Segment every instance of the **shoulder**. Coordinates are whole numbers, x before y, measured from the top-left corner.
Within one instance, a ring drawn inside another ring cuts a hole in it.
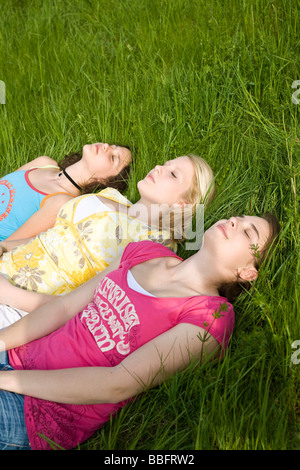
[[[50,165],[58,166],[57,162],[53,159],[47,156],[40,156],[21,166],[18,170],[27,170],[33,168]]]
[[[41,207],[46,207],[48,210],[51,206],[51,208],[55,208],[59,211],[60,207],[70,200],[75,198],[74,197],[74,196],[68,193],[55,193],[47,196],[43,199],[41,203]]]
[[[180,313],[176,319],[176,323],[186,322],[199,326],[207,331],[221,344],[225,341],[226,346],[227,345],[234,328],[235,318],[234,310],[232,305],[226,298],[217,296],[196,296],[188,299],[183,304]]]
[[[187,298],[184,304],[183,313],[197,312],[201,312],[203,316],[205,316],[213,320],[221,320],[226,322],[234,316],[234,310],[232,305],[225,297],[204,295],[199,295]]]
[[[159,243],[153,241],[147,240],[142,240],[144,241],[132,242],[127,245],[122,256],[121,263],[129,260],[134,263],[139,263],[151,259],[166,256],[180,258],[168,248]]]
[[[112,200],[112,201],[130,206],[132,203],[124,196],[117,190],[109,187],[102,190],[96,195],[98,196]]]

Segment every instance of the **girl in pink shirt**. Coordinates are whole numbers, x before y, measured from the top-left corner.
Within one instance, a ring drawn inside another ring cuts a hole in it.
[[[121,259],[115,261],[108,269],[69,294],[49,300],[49,296],[41,296],[41,307],[0,332],[0,350],[9,350],[8,367],[14,370],[0,372],[0,402],[13,397],[23,397],[24,411],[20,405],[18,420],[23,420],[19,427],[23,432],[22,437],[12,443],[19,448],[50,449],[47,438],[66,449],[71,449],[88,438],[130,399],[148,387],[155,386],[175,372],[183,369],[194,356],[201,362],[222,355],[227,346],[234,327],[234,315],[230,293],[237,282],[244,284],[255,280],[258,267],[278,232],[277,220],[271,217],[240,216],[218,222],[205,232],[202,248],[194,255],[184,261],[165,246],[149,241],[128,244]],[[8,448],[12,442],[4,430],[2,434],[0,425],[0,448]],[[227,290],[228,299],[219,293]]]

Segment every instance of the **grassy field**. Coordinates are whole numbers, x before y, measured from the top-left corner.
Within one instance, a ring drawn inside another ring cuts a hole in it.
[[[127,195],[133,201],[137,199],[136,182],[156,164],[177,156],[192,152],[203,156],[211,165],[217,177],[217,197],[205,213],[205,227],[224,217],[242,213],[260,214],[267,210],[277,213],[282,229],[279,247],[259,278],[254,291],[235,302],[236,330],[224,360],[217,365],[209,364],[201,368],[196,363],[159,388],[151,390],[127,407],[81,448],[88,449],[138,449],[165,450],[234,449],[267,450],[300,448],[300,346],[291,345],[300,339],[299,303],[299,203],[297,188],[299,174],[300,134],[299,128],[300,98],[292,84],[300,78],[299,38],[300,2],[283,0],[51,0],[0,0],[0,79],[5,85],[5,104],[0,104],[0,171],[2,175],[37,156],[44,155],[59,159],[66,153],[80,150],[84,144],[99,141],[117,142],[133,146],[135,160]],[[184,257],[189,255],[182,246],[179,253]]]

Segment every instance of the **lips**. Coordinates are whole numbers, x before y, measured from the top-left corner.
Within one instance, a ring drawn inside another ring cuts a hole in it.
[[[221,231],[225,237],[227,239],[228,239],[227,230],[224,224],[221,224],[217,226]]]
[[[152,180],[152,182],[156,183],[155,182],[153,175],[150,173],[146,176]]]

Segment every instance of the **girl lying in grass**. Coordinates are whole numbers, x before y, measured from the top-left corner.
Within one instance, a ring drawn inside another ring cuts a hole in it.
[[[182,156],[157,166],[137,184],[141,199],[133,205],[117,191],[107,188],[99,193],[80,196],[65,204],[60,211],[54,227],[36,237],[27,243],[19,245],[19,241],[3,241],[0,245],[0,274],[4,274],[14,284],[26,290],[55,295],[69,292],[100,272],[121,254],[129,242],[147,239],[155,240],[172,247],[176,247],[176,241],[184,237],[185,227],[198,203],[209,202],[214,194],[214,178],[211,168],[202,158],[194,156]],[[32,306],[26,303],[22,295],[18,295],[13,300],[13,306],[26,311],[32,310]],[[5,290],[0,290],[0,304],[8,303]],[[8,316],[18,319],[20,314],[13,310],[8,312]],[[7,325],[3,322],[5,313],[0,313],[0,329]],[[168,227],[164,220],[171,222]]]
[[[1,199],[0,204],[0,239],[16,240],[34,236],[46,230],[54,225],[59,210],[67,201],[84,193],[91,193],[97,188],[99,190],[109,186],[121,190],[125,188],[130,163],[132,158],[130,148],[117,145],[110,145],[106,143],[98,143],[83,146],[82,155],[74,154],[66,156],[64,160],[58,164],[55,160],[47,156],[41,156],[22,166],[16,171],[4,176],[0,180]]]
[[[69,294],[55,297],[38,294],[41,306],[31,313],[0,332],[0,347],[4,354],[3,367],[10,370],[0,372],[0,441],[2,449],[50,449],[47,438],[66,449],[71,449],[87,439],[132,398],[147,388],[158,385],[176,371],[182,370],[193,358],[201,362],[223,356],[234,327],[234,312],[231,304],[239,289],[247,288],[256,278],[259,266],[270,251],[278,232],[278,221],[270,215],[265,217],[241,216],[219,221],[206,231],[201,249],[185,261],[162,245],[148,240],[129,244],[120,259],[115,260],[109,268]]]

